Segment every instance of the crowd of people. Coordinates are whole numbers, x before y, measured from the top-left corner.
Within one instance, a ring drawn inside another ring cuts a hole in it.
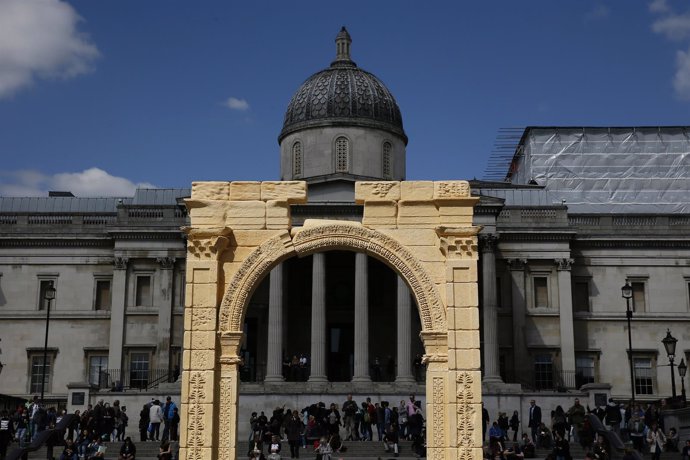
[[[136,456],[136,446],[126,434],[130,416],[125,406],[121,406],[119,400],[115,400],[110,403],[100,400],[95,406],[89,405],[83,412],[76,410],[64,430],[56,436],[52,436],[47,443],[50,449],[57,447],[62,449],[59,460],[101,459],[105,457],[106,447],[104,443],[122,442],[119,456],[119,460],[134,460]],[[47,408],[39,400],[37,396],[32,401],[20,406],[12,413],[5,411],[0,414],[0,459],[4,459],[10,444],[15,443],[21,447],[28,445],[46,430],[59,427],[62,420],[67,414],[66,410],[57,411],[54,407]],[[177,406],[168,396],[164,405],[157,398],[144,405],[139,414],[138,427],[140,441],[161,441],[159,459],[166,460],[173,458],[169,441],[177,441],[180,418]],[[162,435],[159,431],[163,424]]]
[[[572,406],[565,410],[559,405],[551,411],[549,421],[542,417],[542,411],[535,400],[531,400],[527,419],[529,432],[522,432],[519,440],[521,417],[516,409],[510,418],[505,412],[499,412],[497,417],[492,423],[487,409],[482,407],[483,438],[489,437],[488,448],[485,452],[485,457],[494,460],[516,460],[535,457],[537,448],[551,451],[550,460],[571,460],[570,447],[571,443],[578,443],[592,460],[609,460],[611,456],[610,446],[605,436],[599,436],[586,415],[591,414],[596,416],[606,428],[614,432],[625,442],[629,442],[640,454],[649,453],[653,460],[658,460],[662,451],[679,452],[679,439],[676,428],[671,427],[666,432],[661,414],[665,400],[659,405],[653,403],[633,406],[620,404],[610,398],[607,405],[591,409],[580,404],[579,398],[575,398]],[[689,460],[690,439],[682,451],[683,460]],[[511,442],[510,448],[506,445]]]
[[[352,395],[348,395],[342,406],[332,402],[328,407],[322,402],[312,404],[300,410],[277,406],[272,412],[270,418],[263,411],[259,413],[253,412],[250,418],[249,458],[280,458],[283,442],[287,442],[290,449],[290,458],[299,458],[300,449],[312,448],[324,460],[329,460],[332,454],[344,451],[343,441],[374,441],[374,433],[377,441],[382,443],[383,451],[399,456],[399,439],[411,440],[414,453],[418,456],[425,456],[424,435],[425,423],[420,402],[412,394],[407,402],[403,400],[398,404],[391,404],[387,401],[373,402],[368,398],[360,404],[353,400]]]

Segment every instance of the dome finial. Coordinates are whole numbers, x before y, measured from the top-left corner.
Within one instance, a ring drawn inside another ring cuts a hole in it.
[[[351,59],[350,50],[350,46],[352,41],[350,36],[345,27],[343,25],[335,40],[336,44],[336,60],[331,64],[354,64]]]

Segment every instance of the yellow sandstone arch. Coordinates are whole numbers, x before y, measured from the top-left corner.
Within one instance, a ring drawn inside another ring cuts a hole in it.
[[[312,221],[297,229],[290,228],[290,204],[306,201],[306,183],[290,182],[194,182],[188,206],[192,224],[187,230],[188,246],[182,391],[181,458],[196,460],[238,458],[237,422],[239,346],[242,339],[242,323],[250,297],[260,281],[276,264],[289,257],[336,249],[364,252],[383,261],[407,281],[419,307],[428,373],[426,382],[428,427],[427,432],[428,457],[435,459],[481,459],[481,379],[479,369],[479,324],[477,306],[477,228],[472,226],[472,207],[477,198],[470,197],[468,182],[456,181],[432,182],[361,182],[356,184],[356,201],[364,206],[363,223],[332,221]]]

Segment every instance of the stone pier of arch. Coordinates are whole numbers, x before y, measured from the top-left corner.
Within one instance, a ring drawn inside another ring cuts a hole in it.
[[[186,230],[188,245],[181,404],[180,458],[195,460],[233,459],[243,455],[243,441],[237,438],[240,349],[244,316],[253,291],[272,268],[287,258],[334,250],[362,252],[387,264],[405,281],[418,305],[427,367],[426,380],[427,454],[430,459],[480,460],[482,456],[481,395],[477,269],[477,228],[472,225],[473,207],[476,202],[466,181],[423,181],[357,182],[355,189],[355,201],[365,207],[362,222],[308,220],[303,227],[291,228],[290,206],[307,201],[307,183],[300,181],[238,182],[194,182],[188,205],[191,225]]]

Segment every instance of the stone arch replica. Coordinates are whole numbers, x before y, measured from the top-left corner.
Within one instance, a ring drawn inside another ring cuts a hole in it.
[[[187,201],[192,225],[185,229],[188,240],[187,277],[184,324],[180,458],[191,460],[223,460],[244,457],[242,441],[237,439],[240,350],[243,319],[252,293],[264,276],[277,264],[290,257],[337,249],[364,252],[385,262],[406,281],[419,306],[427,369],[426,384],[427,454],[430,459],[480,460],[482,456],[481,391],[477,273],[477,227],[472,226],[473,206],[477,199],[470,196],[469,183],[462,181],[357,182],[355,190],[356,202],[365,206],[362,222],[307,220],[303,227],[291,228],[290,205],[306,202],[306,183],[299,181],[284,182],[197,182],[192,184],[192,197]]]

